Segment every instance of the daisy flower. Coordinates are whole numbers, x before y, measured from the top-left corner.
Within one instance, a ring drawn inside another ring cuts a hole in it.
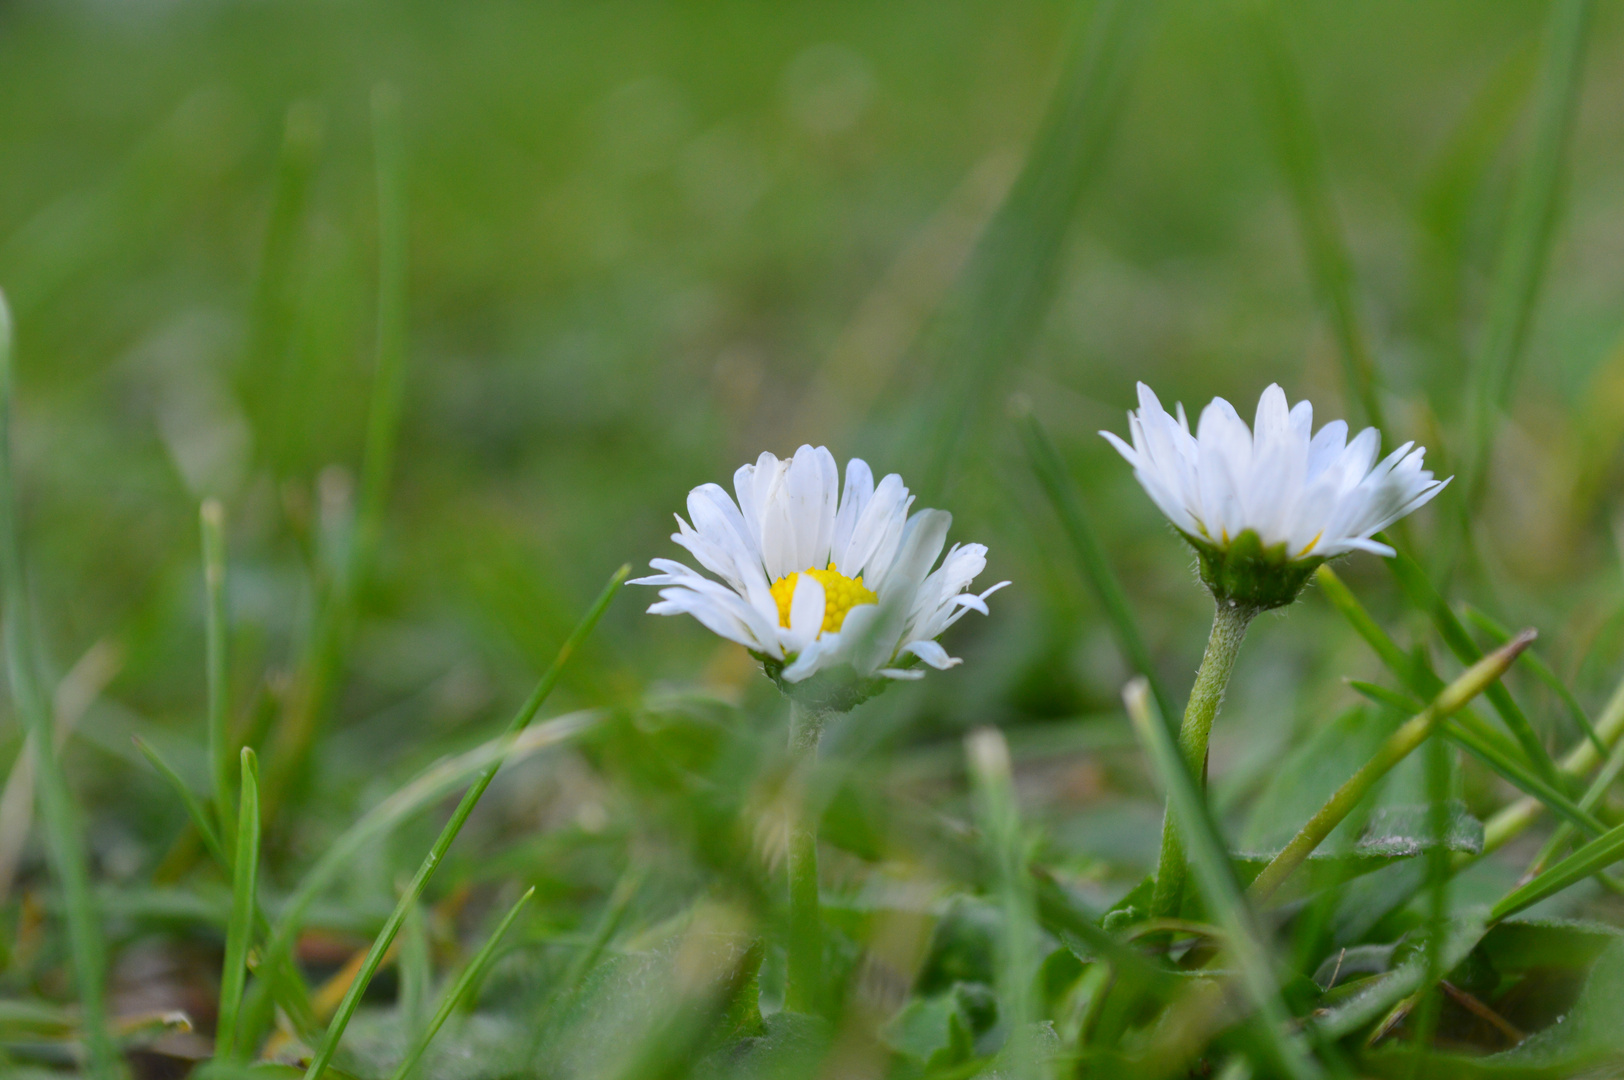
[[[1306,400],[1290,407],[1280,386],[1271,384],[1262,394],[1251,430],[1227,401],[1217,397],[1203,410],[1193,435],[1181,403],[1171,417],[1147,385],[1138,386],[1139,410],[1128,413],[1131,445],[1109,432],[1101,432],[1134,468],[1136,478],[1163,513],[1198,552],[1202,576],[1215,595],[1263,609],[1292,602],[1311,570],[1327,560],[1359,549],[1390,557],[1395,551],[1371,537],[1432,499],[1447,483],[1423,468],[1424,449],[1407,442],[1378,463],[1380,433],[1368,427],[1349,441],[1346,421],[1334,420],[1312,433],[1312,407]]]
[[[780,685],[800,683],[818,673],[848,666],[861,678],[919,679],[916,660],[941,670],[960,663],[935,639],[970,610],[987,613],[985,599],[1008,581],[976,594],[965,590],[986,565],[984,545],[954,545],[933,571],[951,523],[951,514],[930,508],[908,514],[914,500],[896,473],[875,483],[869,465],[856,457],[848,462],[842,491],[835,457],[824,447],[803,446],[788,460],[766,453],[734,474],[735,499],[714,482],[695,487],[686,499],[690,522],[677,515],[678,531],[673,536],[714,579],[672,559],[654,559],[650,565],[660,573],[631,582],[660,587],[660,600],[647,609],[654,614],[691,614],[714,633],[750,648]]]

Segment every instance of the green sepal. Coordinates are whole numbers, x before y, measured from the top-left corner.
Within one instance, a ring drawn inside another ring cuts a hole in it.
[[[1197,552],[1200,577],[1216,598],[1261,611],[1285,606],[1295,601],[1315,569],[1327,560],[1319,556],[1289,558],[1285,541],[1265,547],[1256,531],[1248,528],[1222,548],[1205,538],[1181,533]]]
[[[885,690],[893,680],[882,677],[861,675],[849,663],[818,671],[809,678],[796,682],[786,681],[782,676],[787,663],[752,650],[751,655],[761,663],[764,672],[785,696],[808,711],[825,715],[846,713]],[[905,663],[899,667],[911,666]]]

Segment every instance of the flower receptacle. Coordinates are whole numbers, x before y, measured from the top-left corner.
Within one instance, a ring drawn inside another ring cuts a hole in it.
[[[807,711],[822,715],[844,714],[885,690],[893,680],[882,677],[861,675],[850,663],[823,669],[803,680],[792,682],[782,678],[787,662],[753,651],[751,655],[761,662],[764,672],[788,699]]]
[[[1256,530],[1248,529],[1222,547],[1205,538],[1182,534],[1197,552],[1200,576],[1216,599],[1246,606],[1259,612],[1289,605],[1297,599],[1315,569],[1327,560],[1317,556],[1290,558],[1284,541],[1265,548]]]

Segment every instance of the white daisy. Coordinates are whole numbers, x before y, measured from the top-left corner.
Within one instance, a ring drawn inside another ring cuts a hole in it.
[[[1174,419],[1145,384],[1139,383],[1139,411],[1129,413],[1131,446],[1110,432],[1101,432],[1133,467],[1138,481],[1171,522],[1203,555],[1203,577],[1208,577],[1208,559],[1233,551],[1255,561],[1294,565],[1304,573],[1322,561],[1359,549],[1390,557],[1395,551],[1370,537],[1431,500],[1447,483],[1423,468],[1424,449],[1407,442],[1377,464],[1380,433],[1367,427],[1349,442],[1347,422],[1335,419],[1312,434],[1312,407],[1306,400],[1290,408],[1282,388],[1272,384],[1263,392],[1251,430],[1227,401],[1217,397],[1202,411],[1196,433],[1192,435],[1182,403]]]
[[[679,532],[672,537],[720,582],[674,560],[654,559],[650,565],[661,573],[630,582],[663,587],[651,614],[691,614],[711,630],[758,653],[773,675],[787,683],[800,682],[821,671],[849,664],[862,677],[920,678],[912,658],[942,670],[959,663],[935,639],[971,609],[987,614],[985,599],[1008,581],[977,594],[964,591],[985,566],[986,547],[978,544],[954,545],[932,573],[952,519],[946,511],[927,509],[908,515],[913,498],[895,473],[875,484],[868,464],[855,457],[848,462],[843,493],[835,460],[827,448],[804,446],[784,461],[768,453],[734,473],[735,502],[719,484],[704,484],[691,491],[686,502],[692,524],[678,516]]]

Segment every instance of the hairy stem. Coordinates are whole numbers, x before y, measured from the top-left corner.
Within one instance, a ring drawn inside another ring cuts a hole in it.
[[[1250,622],[1257,612],[1252,608],[1232,600],[1219,599],[1216,604],[1213,627],[1184,715],[1179,734],[1179,746],[1187,767],[1201,790],[1205,792],[1209,735],[1221,706],[1226,686]],[[1152,903],[1152,916],[1160,918],[1176,917],[1181,904],[1186,873],[1186,859],[1170,808],[1164,815],[1161,851]]]
[[[789,826],[788,859],[790,937],[787,949],[786,1007],[797,1012],[816,1013],[821,1000],[823,939],[819,900],[816,815],[808,799],[803,798],[793,810]],[[803,774],[816,760],[818,746],[828,713],[811,709],[792,701],[789,728],[790,747]]]

